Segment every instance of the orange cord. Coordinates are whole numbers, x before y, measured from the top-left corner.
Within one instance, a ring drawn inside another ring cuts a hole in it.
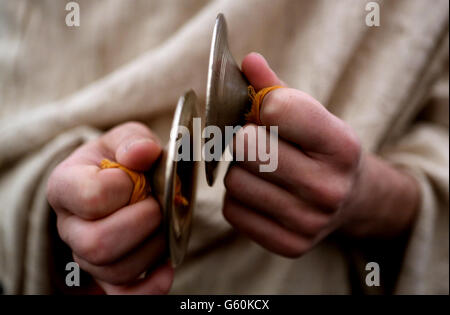
[[[103,159],[100,163],[100,169],[118,168],[126,172],[132,181],[134,185],[133,191],[130,199],[129,204],[133,204],[140,201],[145,199],[147,195],[146,183],[146,179],[144,174],[139,172],[133,171],[127,168],[116,162],[113,162],[107,159]]]
[[[181,181],[178,175],[176,175],[175,182],[175,192],[174,201],[175,205],[180,206],[180,205],[184,206],[188,206],[189,203],[187,199],[182,195],[181,190]]]
[[[148,194],[147,184],[145,175],[139,172],[133,171],[116,162],[113,162],[107,159],[103,159],[100,163],[100,168],[103,169],[114,168],[118,168],[124,171],[128,174],[134,185],[133,191],[130,199],[129,204],[133,204],[142,200],[146,198]],[[175,182],[175,191],[174,202],[176,206],[187,206],[189,203],[187,199],[182,195],[181,190],[181,181],[178,175],[176,175]]]
[[[248,86],[248,93],[249,97],[252,102],[252,105],[250,110],[245,116],[247,122],[254,123],[258,125],[261,125],[260,114],[260,107],[266,94],[274,90],[279,88],[283,88],[283,86],[276,85],[274,86],[264,88],[260,90],[256,93],[252,85]]]
[[[116,162],[113,162],[107,159],[103,159],[100,163],[100,168],[103,169],[114,168],[118,168],[124,171],[128,174],[134,185],[133,191],[130,199],[129,204],[133,204],[142,200],[146,198],[148,193],[146,178],[144,174],[139,172],[133,171],[127,168]],[[189,203],[187,199],[182,195],[181,190],[181,181],[178,175],[176,175],[175,182],[175,191],[174,202],[176,206],[187,206]]]

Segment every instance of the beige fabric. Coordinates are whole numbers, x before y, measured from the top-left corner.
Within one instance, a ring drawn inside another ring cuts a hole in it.
[[[145,119],[165,140],[172,111],[178,97],[187,89],[193,88],[204,105],[207,66],[211,34],[216,14],[223,11],[228,21],[230,46],[238,62],[250,51],[261,52],[286,83],[310,94],[353,127],[361,138],[366,150],[379,153],[398,167],[405,168],[419,180],[423,204],[407,245],[395,289],[396,293],[448,293],[448,187],[448,2],[419,0],[377,1],[381,6],[381,27],[370,28],[365,25],[365,1],[293,1],[289,0],[207,1],[129,1],[109,0],[97,1],[79,0],[81,11],[81,27],[71,30],[64,24],[66,2],[7,0],[0,3],[0,277],[6,293],[52,293],[49,277],[52,255],[49,248],[49,209],[44,196],[46,179],[53,166],[78,145],[98,135],[98,131],[131,119]],[[300,259],[288,259],[272,254],[233,231],[222,217],[220,200],[224,190],[221,180],[212,189],[207,186],[201,177],[192,239],[188,259],[176,272],[172,293],[351,293],[349,245],[331,238]],[[379,241],[382,247],[389,243]]]

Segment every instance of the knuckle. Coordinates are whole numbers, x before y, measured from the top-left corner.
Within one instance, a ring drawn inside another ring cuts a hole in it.
[[[158,202],[155,198],[151,197],[149,199],[149,204],[146,208],[145,216],[146,216],[145,220],[147,220],[160,223],[162,221],[163,217],[162,211],[160,206]]]
[[[318,234],[324,229],[326,228],[329,222],[328,216],[322,214],[316,213],[309,213],[301,217],[301,226],[298,226],[298,231],[302,233],[310,236],[314,236]]]
[[[80,211],[85,219],[96,219],[98,211],[102,209],[106,203],[106,197],[108,193],[103,185],[98,181],[93,179],[89,179],[83,183],[79,189],[79,196],[78,196],[81,207]]]
[[[231,224],[232,222],[232,218],[230,206],[227,204],[225,204],[222,211],[223,213],[224,218]]]
[[[224,182],[225,188],[226,188],[228,192],[233,193],[236,186],[239,185],[240,182],[239,177],[239,170],[236,166],[232,166],[228,171],[225,177]]]
[[[154,287],[154,292],[151,293],[156,294],[158,294],[165,295],[169,293],[171,288],[172,283],[172,279],[166,280],[168,279],[165,279],[155,282]]]
[[[59,207],[59,200],[58,187],[60,186],[59,173],[59,167],[57,166],[52,172],[49,177],[47,181],[46,190],[46,196],[47,200],[52,208],[54,209]]]
[[[316,217],[315,217],[313,221],[312,219],[310,225],[314,236],[315,235],[316,235],[323,231],[326,227],[327,228],[330,222],[330,220],[328,216],[318,217],[320,216]]]
[[[347,199],[350,192],[349,185],[346,180],[339,180],[341,181],[334,182],[330,184],[324,183],[318,190],[318,198],[326,207],[334,212],[335,211],[339,210],[342,205]]]
[[[145,205],[142,209],[143,211],[136,215],[136,218],[142,222],[146,223],[148,227],[148,233],[152,232],[160,227],[163,219],[163,213],[159,204],[155,198],[151,197],[145,200]]]
[[[309,230],[310,226],[308,224],[308,217],[303,215],[302,214],[302,209],[301,205],[294,203],[291,204],[288,204],[284,207],[285,211],[279,213],[279,220],[282,225],[286,228],[296,233],[304,233],[308,234],[310,233],[304,230]]]
[[[68,234],[67,229],[64,228],[63,221],[59,215],[57,215],[57,220],[56,225],[58,233],[59,236],[62,241],[70,246],[70,239]]]
[[[298,258],[302,256],[309,250],[310,246],[310,242],[306,240],[299,237],[297,237],[292,239],[287,242],[285,242],[284,247],[282,251],[282,255],[289,258]]]
[[[107,264],[111,260],[109,256],[110,251],[105,243],[101,230],[97,228],[98,229],[94,229],[88,233],[84,233],[79,236],[78,246],[76,246],[76,253],[81,257],[90,263],[99,266]]]
[[[350,127],[346,127],[346,130],[341,138],[341,149],[338,155],[340,164],[345,168],[353,168],[358,165],[362,154],[362,146],[359,138],[356,134]]]
[[[289,107],[293,106],[293,102],[294,98],[290,95],[286,95],[286,89],[279,89],[271,92],[265,96],[262,106],[261,115],[261,119],[267,124],[274,125],[278,125],[280,121]]]
[[[58,204],[56,196],[58,195],[55,193],[55,189],[53,184],[54,183],[49,180],[47,183],[46,190],[46,198],[48,202],[52,209],[53,209],[57,208],[57,204]]]

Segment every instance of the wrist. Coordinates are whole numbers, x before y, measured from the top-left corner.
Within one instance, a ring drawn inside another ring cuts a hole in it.
[[[355,237],[392,237],[400,234],[409,228],[414,218],[417,211],[420,196],[418,185],[415,179],[409,175],[395,168],[379,158],[368,153],[364,153],[361,160],[359,173],[355,181],[355,191],[350,202],[346,208],[347,214],[347,219],[341,229],[345,233]]]

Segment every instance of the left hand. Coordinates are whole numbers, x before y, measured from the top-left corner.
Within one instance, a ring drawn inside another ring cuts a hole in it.
[[[264,247],[276,253],[290,257],[301,256],[331,232],[342,227],[356,231],[359,227],[352,228],[351,223],[370,215],[368,204],[374,201],[372,194],[383,193],[377,197],[385,195],[385,191],[370,188],[373,184],[369,174],[373,173],[372,159],[362,152],[360,141],[350,126],[329,112],[317,100],[297,89],[281,88],[268,93],[261,104],[260,119],[264,126],[278,126],[279,139],[278,150],[278,168],[273,172],[259,172],[260,161],[248,161],[236,162],[229,169],[225,179],[226,195],[223,210],[225,218],[236,228]],[[256,90],[273,85],[285,85],[280,81],[260,55],[251,54],[244,59],[242,69]],[[248,124],[235,135],[243,141],[245,132],[252,128],[258,128],[253,124]],[[249,144],[245,143],[246,150]]]

